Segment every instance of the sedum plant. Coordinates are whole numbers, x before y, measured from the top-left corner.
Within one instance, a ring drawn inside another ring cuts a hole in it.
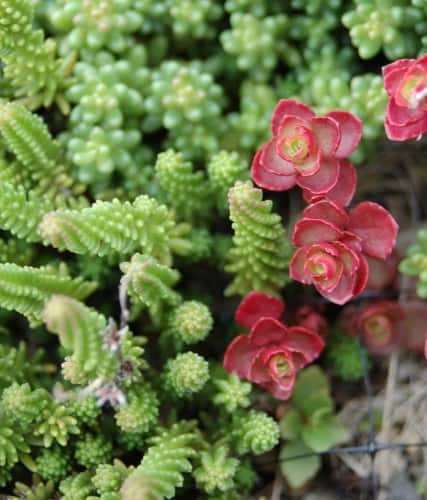
[[[238,181],[229,191],[228,196],[230,215],[234,232],[233,241],[233,247],[229,253],[229,263],[226,268],[227,272],[234,273],[235,277],[224,293],[229,295],[236,294],[244,295],[253,289],[273,293],[283,287],[288,279],[287,272],[289,250],[289,243],[280,222],[280,215],[272,213],[272,203],[268,200],[262,201],[262,191],[254,187],[250,181],[244,182]],[[257,242],[256,246],[252,247],[251,242],[255,238]]]
[[[418,279],[416,292],[418,296],[422,298],[427,298],[427,234],[425,230],[422,229],[417,232],[417,242],[408,248],[406,257],[400,264],[400,269],[402,273],[411,276],[416,276]]]
[[[317,473],[321,464],[319,456],[312,456],[288,461],[292,456],[303,455],[311,451],[320,452],[327,450],[341,443],[347,439],[347,432],[334,413],[334,404],[330,394],[330,389],[327,377],[318,367],[312,366],[299,374],[292,397],[290,401],[291,406],[280,422],[281,435],[285,442],[282,447],[280,453],[282,473],[293,488],[298,488]]]
[[[325,451],[348,439],[335,413],[335,384],[357,383],[366,372],[357,334],[372,353],[387,355],[401,340],[402,325],[414,334],[414,317],[425,318],[424,304],[417,301],[415,314],[406,317],[387,287],[374,286],[395,244],[399,226],[385,206],[363,199],[353,204],[359,179],[366,180],[362,160],[389,146],[377,142],[386,138],[401,142],[417,138],[426,132],[426,0],[289,1],[265,0],[0,0],[0,490],[7,498],[86,500],[219,498],[232,500],[256,495],[272,478],[268,462],[278,462],[291,490],[302,486],[320,469],[318,457],[291,460],[296,455]],[[425,296],[423,231],[399,268],[418,279],[418,295]],[[406,342],[412,350],[421,350],[425,338],[418,337]],[[382,376],[383,365],[374,358],[368,362]]]

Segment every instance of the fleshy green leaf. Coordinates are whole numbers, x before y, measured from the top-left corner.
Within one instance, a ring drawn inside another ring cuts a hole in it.
[[[333,408],[333,403],[329,395],[329,385],[327,377],[319,367],[315,366],[310,366],[310,367],[302,371],[298,376],[293,395],[292,401],[296,408],[301,411],[304,416],[311,416],[314,412],[320,408],[325,408],[332,412]]]
[[[295,408],[291,408],[285,415],[280,422],[279,426],[282,438],[287,439],[296,439],[300,436],[303,422],[300,414]]]
[[[306,426],[302,431],[302,436],[305,444],[315,451],[320,452],[324,451],[348,439],[348,432],[336,416],[330,415],[315,423],[316,424]]]
[[[296,458],[292,460],[287,460],[287,459],[301,455],[307,454],[313,452],[301,441],[295,441],[286,445],[281,449],[280,456],[280,465],[282,473],[292,488],[295,489],[300,487],[310,479],[314,477],[320,469],[321,461],[319,457],[315,455],[300,458]]]

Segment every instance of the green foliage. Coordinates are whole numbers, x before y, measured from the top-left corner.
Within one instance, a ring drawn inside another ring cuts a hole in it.
[[[418,297],[427,298],[427,229],[420,229],[417,234],[417,242],[409,247],[407,250],[406,257],[401,262],[398,269],[405,275],[418,277],[417,287],[416,289]]]
[[[228,373],[224,376],[219,377],[212,380],[217,391],[213,399],[214,404],[224,408],[228,413],[233,414],[239,407],[244,408],[248,407],[250,404],[250,395],[252,387],[250,383],[242,381],[237,375]]]
[[[27,500],[51,500],[55,490],[55,486],[53,481],[49,481],[44,484],[38,476],[34,475],[33,482],[30,486],[20,482],[16,482],[14,488],[14,494],[17,495],[8,497],[12,500],[18,500],[24,498]]]
[[[49,10],[49,19],[53,26],[58,32],[66,34],[61,43],[61,52],[66,54],[73,50],[79,50],[84,53],[105,48],[114,53],[121,53],[134,44],[132,34],[138,32],[145,21],[144,16],[150,7],[150,2],[134,2],[130,0],[107,0],[101,4],[96,0],[57,0]]]
[[[7,417],[12,421],[20,425],[23,429],[27,429],[30,425],[38,421],[40,417],[40,413],[46,408],[49,403],[50,399],[44,389],[35,389],[33,392],[27,383],[21,385],[13,383],[3,391],[1,398],[1,407]]]
[[[74,71],[74,81],[68,90],[66,95],[70,102],[74,104],[68,124],[68,130],[61,134],[60,139],[66,146],[68,159],[77,165],[77,176],[82,181],[103,187],[115,171],[119,171],[127,183],[132,177],[141,176],[141,165],[136,164],[146,157],[147,149],[141,146],[141,134],[137,119],[142,115],[144,107],[143,92],[149,81],[149,72],[146,66],[146,53],[143,46],[135,46],[126,53],[126,59],[117,60],[108,52],[98,52],[94,60],[77,62]]]
[[[66,78],[69,62],[56,58],[56,45],[53,39],[45,40],[43,30],[33,30],[34,3],[29,0],[0,0],[0,17],[2,21],[0,27],[0,57],[5,66],[3,71],[5,77],[13,87],[15,96],[29,98],[28,102],[33,108],[41,105],[49,106],[55,98],[57,91],[66,84]]]
[[[181,300],[180,295],[171,288],[178,282],[180,276],[179,272],[165,265],[160,264],[156,259],[145,255],[134,254],[130,262],[120,263],[120,269],[124,273],[121,279],[121,289],[124,294],[128,293],[135,304],[139,304],[147,307],[154,321],[159,320],[166,306],[170,307],[178,304]]]
[[[62,446],[66,446],[69,438],[69,434],[78,434],[79,432],[76,419],[70,415],[68,408],[66,406],[56,403],[52,398],[40,414],[38,419],[39,423],[34,428],[34,435],[39,438],[44,447],[49,447],[55,442],[59,443]]]
[[[107,464],[102,464],[97,467],[94,475],[92,481],[96,488],[99,495],[113,493],[119,491],[122,484],[129,472],[122,462],[116,459],[113,465]]]
[[[66,166],[61,158],[61,148],[58,142],[52,138],[44,122],[38,115],[30,113],[24,106],[16,103],[5,103],[0,105],[0,136],[3,140],[8,152],[15,155],[16,161],[9,167],[16,172],[16,179],[28,188],[34,188],[39,193],[51,192],[54,196],[58,194],[59,189],[69,188],[72,182],[66,171]]]
[[[176,488],[183,486],[183,474],[191,472],[192,468],[189,459],[195,455],[194,445],[198,439],[192,425],[183,421],[180,424],[176,424],[151,439],[151,444],[140,465],[125,480],[121,489],[122,497],[131,500],[140,500],[146,498],[152,498],[158,500],[174,497]]]
[[[21,454],[27,454],[30,450],[30,449],[21,433],[16,432],[16,428],[11,421],[4,416],[0,414],[0,467],[5,467],[10,468],[18,462]],[[3,476],[7,478],[7,475]]]
[[[55,447],[43,449],[36,460],[37,468],[37,473],[44,479],[57,482],[66,477],[71,471],[71,462],[70,457],[64,449],[58,446],[53,446]]]
[[[389,59],[398,59],[416,53],[419,48],[419,29],[423,30],[424,14],[422,8],[417,8],[408,0],[355,0],[356,8],[345,13],[343,17],[343,24],[348,28],[352,42],[358,49],[359,54],[362,59],[368,59],[373,57],[382,49]]]
[[[269,451],[277,445],[279,441],[279,428],[277,423],[272,417],[261,411],[250,410],[236,417],[233,423],[233,438],[235,443],[235,447],[238,454],[243,454],[250,453],[258,455]]]
[[[336,330],[328,341],[326,349],[326,358],[331,365],[336,375],[346,381],[357,381],[363,378],[364,368],[362,360],[363,355],[366,360],[368,371],[371,366],[371,361],[367,350],[360,345],[357,338],[348,336],[342,330]]]
[[[262,190],[253,187],[252,182],[237,182],[229,192],[229,202],[230,216],[234,233],[233,241],[234,245],[229,256],[230,263],[226,266],[226,271],[235,275],[234,279],[225,291],[226,295],[240,294],[244,295],[253,290],[263,291],[267,293],[276,293],[288,282],[288,266],[290,258],[291,249],[282,226],[280,216],[272,212],[272,202],[268,200],[262,201]]]
[[[208,307],[204,303],[193,300],[191,301],[186,301],[173,310],[169,319],[169,333],[173,338],[177,346],[190,345],[203,341],[207,338],[213,326],[213,319]]]
[[[26,316],[33,325],[41,321],[42,310],[45,303],[51,296],[57,293],[61,293],[69,297],[77,299],[84,299],[93,292],[96,287],[96,283],[86,282],[79,278],[72,278],[67,274],[66,269],[56,269],[48,266],[37,268],[6,263],[8,264],[0,264],[0,304],[4,309],[16,311]]]
[[[188,397],[201,390],[209,378],[209,366],[207,361],[201,356],[193,352],[189,351],[184,353],[178,354],[175,358],[169,359],[165,367],[164,375],[165,385],[169,390],[179,397]]]
[[[79,464],[87,468],[91,468],[101,463],[105,463],[110,461],[112,452],[112,447],[111,442],[101,435],[86,434],[77,440],[75,447],[75,458]]]
[[[5,344],[0,344],[0,388],[6,387],[15,382],[22,383],[25,381],[34,381],[38,374],[44,370],[44,368],[41,362],[43,352],[39,351],[32,356],[28,354],[26,345],[22,340],[17,347],[10,346]]]
[[[291,406],[280,422],[280,429],[282,437],[288,441],[283,447],[280,455],[282,459],[282,472],[293,488],[298,488],[317,473],[320,466],[320,457],[306,457],[299,459],[294,463],[284,460],[294,455],[305,454],[311,451],[318,452],[323,452],[346,440],[348,436],[347,432],[339,420],[334,414],[334,406],[327,377],[318,366],[311,366],[299,373],[291,401]]]
[[[173,30],[177,37],[183,37],[190,36],[197,39],[202,38],[213,38],[216,33],[216,29],[210,24],[220,18],[222,14],[221,6],[219,2],[208,0],[169,0],[168,4],[169,6]]]
[[[206,493],[211,494],[217,491],[224,492],[232,490],[234,486],[233,478],[236,472],[239,461],[228,456],[229,451],[226,446],[217,445],[211,448],[207,451],[200,452],[200,466],[195,469],[193,475],[199,488],[203,489]]]
[[[175,211],[177,218],[190,223],[205,219],[209,211],[209,186],[202,171],[194,172],[192,163],[186,160],[182,154],[170,149],[158,155],[155,166],[156,179],[160,188],[164,193],[165,198],[170,205]]]
[[[145,108],[148,116],[144,119],[143,128],[148,132],[162,128],[162,126],[171,132],[170,141],[174,147],[190,156],[198,156],[201,151],[214,151],[218,144],[217,131],[222,129],[220,114],[223,107],[223,94],[221,86],[216,84],[211,74],[204,69],[201,63],[195,61],[187,65],[177,61],[170,60],[162,64],[152,74],[151,86],[148,97],[145,102]]]
[[[63,480],[60,482],[59,489],[62,494],[61,498],[67,500],[87,500],[91,493],[95,493],[94,486],[91,480],[92,473],[88,471],[78,473]]]
[[[1,183],[0,198],[0,228],[9,231],[14,235],[29,242],[39,241],[41,239],[38,231],[38,227],[45,213],[54,209],[54,205],[50,200],[42,199],[35,193],[31,191],[27,192],[22,186],[18,186],[11,182]]]
[[[316,476],[321,466],[321,460],[319,456],[313,455],[308,457],[304,455],[313,453],[311,449],[301,441],[291,441],[282,447],[279,457],[281,470],[291,487],[296,489],[304,485],[307,481]],[[302,458],[293,458],[300,456]]]
[[[185,253],[189,251],[189,243],[183,237],[187,231],[187,227],[183,225],[176,225],[173,216],[166,206],[160,204],[146,195],[141,195],[132,202],[120,202],[117,198],[111,202],[96,201],[92,206],[78,210],[58,210],[45,215],[40,225],[40,233],[45,240],[60,250],[68,250],[75,253],[103,256],[116,254],[127,255],[139,250],[143,250],[148,254],[159,259],[161,263],[170,264],[172,258],[171,253]]]
[[[246,71],[256,80],[266,80],[281,59],[292,65],[298,63],[299,57],[295,49],[284,40],[285,34],[289,26],[289,19],[283,14],[258,18],[251,14],[237,12],[230,15],[231,30],[223,32],[220,37],[224,51],[236,57],[236,63],[241,70]]]
[[[191,244],[191,253],[186,257],[187,261],[193,262],[197,263],[198,262],[209,260],[213,255],[215,242],[209,230],[205,228],[195,228],[190,233],[189,237]]]
[[[231,113],[228,117],[229,123],[231,130],[231,141],[228,136],[225,140],[225,145],[237,143],[236,148],[244,151],[256,149],[259,145],[267,140],[269,134],[271,114],[277,102],[277,94],[271,86],[248,79],[243,82],[240,89],[240,107],[239,112]],[[245,180],[245,178],[240,178],[240,180]]]
[[[78,368],[79,376],[82,380],[90,380],[98,376],[104,376],[114,374],[118,369],[118,361],[115,355],[113,347],[108,343],[110,332],[107,328],[107,322],[103,316],[76,300],[62,295],[54,295],[46,304],[43,311],[43,319],[48,330],[59,335],[60,342],[66,349],[72,353],[72,360]]]
[[[292,7],[299,9],[304,9],[308,15],[315,15],[319,13],[324,11],[325,7],[334,9],[338,9],[343,1],[341,0],[312,0],[308,1],[302,0],[291,0]]]
[[[139,384],[126,392],[127,399],[126,404],[121,405],[115,413],[115,417],[118,427],[127,433],[136,433],[139,435],[145,434],[156,424],[159,413],[159,402],[155,391],[147,384]]]
[[[232,319],[238,299],[224,297],[224,283],[229,272],[227,295],[244,295],[253,290],[285,295],[290,309],[294,290],[286,290],[291,249],[282,221],[291,225],[301,207],[292,194],[270,193],[264,195],[249,182],[252,156],[271,135],[270,116],[279,98],[294,98],[309,104],[319,115],[338,108],[356,113],[365,125],[363,143],[351,160],[364,160],[384,135],[384,113],[387,101],[380,66],[396,55],[415,58],[427,49],[427,0],[309,0],[45,0],[0,0],[0,329],[0,489],[9,499],[126,500],[180,497],[236,500],[254,494],[258,463],[252,456],[270,451],[278,463],[279,425],[272,416],[282,414],[281,406],[220,366],[228,342],[236,333]],[[304,370],[280,427],[285,440],[280,452],[282,458],[332,446],[344,437],[323,374],[313,382]],[[351,382],[363,374],[357,341],[334,332],[328,342],[325,361],[328,372]],[[318,457],[282,462],[291,487],[302,485],[321,466]],[[425,234],[401,265],[403,271],[419,276],[419,295],[427,298],[427,272],[423,267]]]
[[[75,418],[80,426],[85,425],[90,427],[94,427],[101,412],[100,408],[95,397],[93,396],[89,396],[83,398],[74,400],[69,402],[67,406],[69,410],[71,416]]]
[[[213,155],[207,167],[210,184],[216,196],[217,207],[222,214],[226,213],[228,208],[227,197],[229,189],[238,181],[244,181],[248,179],[249,175],[249,171],[247,163],[239,157],[237,152],[220,151],[218,154]]]
[[[5,263],[9,262],[14,263],[20,265],[26,265],[30,264],[34,251],[32,247],[23,241],[10,238],[6,240],[0,240],[0,263]]]

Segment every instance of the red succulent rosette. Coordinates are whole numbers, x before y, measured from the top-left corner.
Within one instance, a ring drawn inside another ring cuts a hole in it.
[[[307,305],[303,305],[298,307],[295,311],[294,316],[294,320],[297,326],[305,327],[318,333],[326,340],[329,335],[330,327],[328,322],[324,314],[322,306]]]
[[[340,179],[345,188],[346,193],[340,194],[341,189],[334,193],[334,202],[343,199],[345,203],[354,191],[355,181],[354,175],[340,176],[343,160],[355,150],[361,140],[362,126],[361,121],[351,113],[343,111],[333,111],[323,116],[318,116],[306,105],[295,100],[283,99],[277,104],[272,117],[271,125],[273,138],[262,146],[253,159],[251,172],[254,182],[261,187],[273,191],[285,191],[297,185],[312,195],[320,195],[331,191]],[[343,168],[349,170],[348,163]]]
[[[406,330],[405,323],[406,316],[404,310],[398,302],[386,300],[377,300],[364,305],[361,309],[350,308],[345,311],[343,322],[350,334],[355,335],[361,335],[365,346],[372,354],[381,355],[388,355],[402,345]]]
[[[386,133],[389,139],[398,141],[402,141],[417,137],[424,133],[427,129],[427,54],[417,59],[404,59],[398,60],[384,67],[383,72],[385,90],[390,97],[385,116],[385,127]]]
[[[284,303],[278,299],[259,292],[252,292],[242,302],[236,312],[236,322],[250,328],[250,333],[238,336],[229,345],[224,356],[224,366],[226,370],[259,385],[270,392],[278,399],[288,399],[292,393],[297,371],[318,357],[324,346],[324,340],[315,332],[306,328],[296,326],[288,327],[278,320],[284,309]]]
[[[302,219],[296,223],[293,235],[293,244],[297,248],[290,265],[290,274],[292,278],[304,284],[313,284],[319,293],[332,302],[342,305],[362,293],[368,283],[369,269],[366,257],[383,260],[391,253],[396,241],[398,226],[391,214],[378,204],[370,202],[362,202],[348,213],[330,201],[323,200],[308,206],[304,211]]]

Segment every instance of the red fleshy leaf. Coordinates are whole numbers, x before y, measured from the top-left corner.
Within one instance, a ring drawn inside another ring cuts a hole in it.
[[[273,383],[270,383],[266,384],[262,384],[261,386],[272,394],[276,399],[283,400],[288,400],[292,394],[293,388],[293,384],[286,388],[283,388],[283,387]],[[293,383],[295,380],[294,378]]]
[[[306,218],[299,221],[295,224],[294,231],[292,240],[295,247],[301,247],[315,243],[318,243],[337,240],[341,233],[340,228],[333,224],[319,219],[310,219]]]
[[[345,158],[353,153],[359,144],[362,136],[362,123],[360,119],[350,112],[337,110],[327,113],[325,116],[333,118],[339,124],[340,132],[340,142],[334,154],[337,158]]]
[[[290,114],[286,114],[283,118],[280,124],[278,131],[276,135],[280,138],[287,136],[299,135],[299,129],[307,129],[309,132],[311,129],[311,122],[301,118],[301,117]]]
[[[284,116],[289,115],[297,116],[305,120],[309,120],[316,115],[315,114],[310,107],[298,101],[291,99],[283,99],[278,102],[273,113],[271,123],[271,127],[273,135],[277,135],[281,122]]]
[[[291,260],[289,268],[290,272],[290,276],[292,279],[307,285],[311,284],[312,282],[311,276],[307,275],[304,269],[306,260],[307,252],[309,249],[309,247],[304,247],[296,250]]]
[[[339,124],[332,118],[327,116],[322,116],[320,117],[314,117],[311,121],[312,129],[316,139],[318,147],[321,149],[325,156],[333,156],[341,140]]]
[[[391,125],[403,127],[418,124],[423,121],[426,113],[420,109],[411,109],[407,107],[401,106],[397,103],[394,97],[389,101],[386,111],[386,121],[390,123]]]
[[[259,160],[264,169],[274,174],[284,176],[291,176],[295,175],[295,169],[293,164],[279,156],[277,152],[276,143],[276,139],[272,139],[262,147],[262,151]]]
[[[321,219],[331,223],[340,228],[344,228],[349,222],[349,218],[347,214],[343,209],[336,205],[326,200],[322,200],[306,207],[303,213],[303,218]]]
[[[275,319],[266,317],[262,317],[253,326],[249,335],[249,340],[252,346],[257,348],[260,347],[264,347],[271,344],[280,343],[283,339],[286,332],[286,327],[282,323]]]
[[[410,66],[417,60],[413,59],[401,59],[394,62],[383,67],[382,71],[384,79],[384,86],[387,93],[390,97],[393,96],[397,89],[401,80]]]
[[[319,336],[317,332],[314,332],[306,328],[297,326],[293,326],[288,328],[286,336],[286,343],[287,349],[293,352],[299,352],[303,354],[307,364],[315,360],[323,350],[325,344],[323,339]]]
[[[404,59],[395,62],[383,68],[384,84],[387,92],[390,97],[385,116],[385,129],[387,137],[392,140],[401,141],[416,138],[427,131],[427,111],[426,106],[427,100],[424,94],[427,80],[427,54],[418,59]]]
[[[254,353],[252,346],[250,344],[249,335],[240,335],[233,340],[228,346],[224,355],[224,368],[231,373],[235,373],[241,377],[246,378],[248,374]]]
[[[403,125],[396,125],[391,122],[387,117],[385,123],[385,129],[387,137],[391,140],[398,141],[405,141],[411,139],[416,139],[426,131],[427,131],[427,116],[422,119],[418,121],[412,123],[408,123]]]
[[[267,317],[277,319],[281,317],[285,309],[285,303],[280,299],[262,292],[252,291],[240,302],[235,314],[235,321],[240,325],[247,328],[251,328],[261,317]]]
[[[260,384],[265,383],[270,381],[271,377],[270,372],[269,374],[268,366],[264,363],[263,358],[264,351],[259,349],[251,362],[248,374],[248,379],[255,383]]]
[[[406,335],[404,322],[405,318],[405,313],[399,303],[385,300],[380,300],[371,302],[364,306],[357,316],[358,331],[363,333],[365,345],[371,353],[381,355],[388,355],[402,345],[403,337]]]
[[[327,319],[325,317],[324,312],[322,307],[317,305],[309,305],[305,304],[298,307],[295,311],[294,316],[296,325],[316,332],[320,334],[323,339],[327,339],[329,335],[330,326]]]
[[[285,191],[290,189],[295,186],[296,175],[276,175],[264,169],[260,162],[260,158],[262,153],[262,148],[256,154],[253,160],[251,170],[251,176],[253,180],[259,187],[272,191]]]
[[[309,156],[303,161],[295,165],[295,170],[297,174],[297,180],[299,176],[300,177],[311,177],[318,173],[322,165],[321,163],[322,157],[321,150],[318,150],[316,155]]]
[[[397,268],[399,260],[396,254],[392,252],[393,253],[384,260],[379,260],[368,257],[367,260],[369,268],[369,278],[366,289],[374,291],[380,291],[391,286],[397,273]]]
[[[359,267],[361,258],[360,254],[344,243],[340,241],[333,244],[338,251],[340,260],[343,262],[344,270],[343,270],[346,275],[350,275],[357,271]]]
[[[326,277],[316,276],[313,275],[313,283],[316,288],[322,290],[322,293],[328,292],[332,292],[339,284],[343,277],[344,271],[344,267],[342,262],[338,259],[330,259],[333,263],[334,267],[332,269],[333,273]]]
[[[355,286],[356,278],[356,274],[349,276],[343,276],[337,286],[331,291],[327,291],[317,285],[316,288],[320,294],[335,304],[342,305],[353,299],[355,295],[353,291]]]
[[[356,274],[356,279],[353,290],[354,297],[356,297],[362,293],[366,288],[369,277],[369,267],[365,257],[363,255],[359,255],[359,266],[358,270]]]
[[[350,213],[350,221],[347,229],[361,238],[362,247],[362,251],[371,257],[379,259],[385,259],[392,251],[395,245],[398,231],[398,224],[389,212],[378,204],[371,202],[362,202],[353,209]]]
[[[335,158],[329,157],[324,157],[319,149],[318,163],[319,167],[315,173],[311,175],[298,175],[296,181],[298,185],[302,188],[312,192],[313,194],[325,193],[331,190],[337,184],[339,173],[339,162]]]
[[[353,198],[356,189],[357,179],[357,175],[356,170],[349,160],[340,160],[340,167],[337,182],[331,190],[322,194],[315,194],[305,189],[303,191],[303,198],[308,203],[314,203],[323,199],[330,201],[341,207],[349,205]]]

